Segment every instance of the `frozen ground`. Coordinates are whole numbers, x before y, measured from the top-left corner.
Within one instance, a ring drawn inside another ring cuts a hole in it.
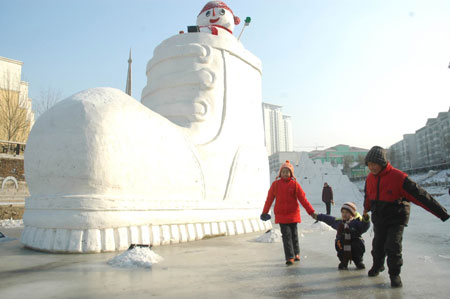
[[[290,298],[294,297],[313,298],[447,298],[450,291],[450,221],[444,223],[415,205],[412,209],[410,225],[405,231],[403,249],[405,263],[402,275],[404,285],[403,289],[391,289],[386,271],[376,278],[367,278],[367,270],[357,271],[352,265],[348,271],[338,271],[333,243],[335,231],[317,224],[306,214],[301,215],[304,222],[300,226],[301,261],[290,267],[284,265],[282,243],[261,243],[252,241],[264,233],[258,233],[229,237],[220,237],[207,240],[159,247],[155,247],[153,251],[165,259],[149,268],[119,268],[108,265],[108,261],[120,253],[88,254],[51,254],[32,251],[24,248],[16,239],[0,241],[0,298],[144,298],[152,296],[178,298],[182,297],[197,298]],[[371,230],[365,234],[367,250],[365,257],[366,267],[371,265],[370,251],[373,234]],[[1,227],[1,231],[11,238],[19,238],[22,227]],[[438,200],[450,210],[450,196],[446,195]],[[322,204],[313,204],[318,212],[324,209]],[[338,208],[332,207],[332,214],[338,213]]]
[[[285,267],[282,244],[277,233],[278,225],[274,225],[274,231],[268,235],[262,232],[230,237],[221,237],[200,241],[152,248],[156,254],[164,259],[154,264],[155,256],[147,253],[55,254],[37,252],[24,248],[18,240],[23,229],[21,221],[0,221],[0,231],[8,237],[0,239],[0,298],[146,298],[150,296],[176,298],[294,298],[448,298],[450,293],[450,220],[444,223],[418,206],[412,205],[410,225],[405,231],[403,246],[404,266],[402,270],[403,288],[391,290],[387,271],[375,278],[368,278],[367,270],[357,271],[352,265],[348,271],[337,271],[338,262],[334,248],[335,231],[322,223],[316,223],[302,210],[302,222],[299,226],[301,261],[290,267]],[[296,167],[295,172],[316,212],[325,212],[325,207],[320,196],[324,180],[329,182],[335,192],[336,205],[332,207],[332,215],[338,215],[340,207],[344,201],[354,201],[362,210],[362,195],[356,186],[329,165],[314,164],[304,157],[303,168]],[[445,188],[433,186],[425,188],[431,192],[444,195],[435,198],[450,211],[450,196]],[[367,267],[371,266],[370,250],[373,233],[371,228],[363,237],[366,241],[365,263]],[[426,182],[434,177],[446,179],[446,175],[436,174],[431,177],[418,177],[416,181]],[[135,267],[120,268],[131,265]]]

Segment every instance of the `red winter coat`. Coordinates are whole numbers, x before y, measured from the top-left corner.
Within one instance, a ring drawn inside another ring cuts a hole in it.
[[[410,211],[410,201],[422,207],[444,221],[449,218],[446,209],[439,204],[431,195],[417,185],[414,181],[410,180],[407,174],[393,167],[388,163],[386,167],[377,175],[369,174],[366,180],[365,193],[364,209],[372,212],[372,220],[374,224],[383,224],[387,225],[394,224],[401,224],[405,225],[408,223]]]
[[[262,214],[268,214],[275,197],[276,199],[274,210],[275,216],[275,223],[280,223],[284,224],[291,223],[300,223],[301,221],[299,201],[310,216],[315,211],[307,199],[303,190],[297,181],[291,178],[286,179],[280,179],[273,182],[269,190]]]

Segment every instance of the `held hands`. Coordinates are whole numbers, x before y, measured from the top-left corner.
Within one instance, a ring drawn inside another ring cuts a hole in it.
[[[315,213],[313,213],[309,215],[314,219],[317,220],[317,214]]]

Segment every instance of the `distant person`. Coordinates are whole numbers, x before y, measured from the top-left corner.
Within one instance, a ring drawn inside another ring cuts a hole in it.
[[[386,158],[386,151],[379,146],[375,146],[370,149],[365,158],[365,162],[368,167],[370,172],[366,179],[365,189],[364,210],[364,217],[370,210],[372,214],[372,221],[374,225],[374,235],[372,246],[373,265],[367,274],[372,277],[376,276],[385,269],[384,266],[385,257],[387,256],[387,263],[392,287],[402,287],[402,282],[400,276],[401,267],[403,263],[402,254],[402,241],[404,229],[408,222],[410,214],[410,201],[422,207],[443,221],[446,221],[450,217],[445,208],[438,203],[431,195],[421,188],[404,173],[396,168],[392,167]]]
[[[294,168],[290,162],[286,161],[281,167],[279,173],[276,179],[272,184],[268,192],[267,198],[260,219],[266,221],[270,219],[269,211],[274,200],[276,198],[274,210],[275,218],[275,223],[279,223],[281,229],[286,265],[293,265],[295,261],[300,261],[300,251],[297,227],[297,223],[301,222],[299,201],[310,216],[316,212],[308,201],[303,190],[297,181],[294,176]]]
[[[335,217],[323,214],[313,215],[314,218],[318,220],[326,223],[337,230],[335,242],[335,248],[340,262],[338,266],[339,271],[348,269],[348,263],[353,261],[358,269],[364,269],[363,257],[365,250],[365,246],[364,241],[361,236],[364,233],[370,228],[370,219],[367,213],[363,218],[358,212],[355,204],[351,202],[346,202],[341,208],[341,214],[342,218],[335,218]]]
[[[325,203],[326,207],[326,215],[330,215],[331,211],[331,204],[335,205],[334,204],[333,195],[333,191],[331,187],[325,181],[324,186],[322,192],[322,201]]]

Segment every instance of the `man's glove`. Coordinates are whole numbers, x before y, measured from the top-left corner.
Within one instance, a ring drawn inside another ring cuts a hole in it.
[[[263,214],[260,215],[260,219],[263,221],[266,221],[271,219],[271,216],[268,214],[263,213]]]

